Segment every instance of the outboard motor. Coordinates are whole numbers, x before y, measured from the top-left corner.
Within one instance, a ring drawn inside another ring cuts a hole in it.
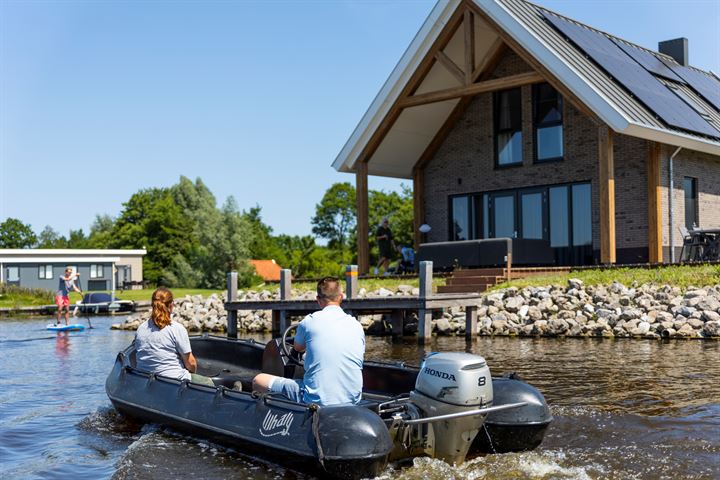
[[[425,417],[431,417],[469,411],[491,406],[493,399],[492,377],[484,358],[476,355],[455,352],[439,353],[435,352],[428,355],[423,362],[416,380],[415,389],[410,392],[410,399],[421,411]],[[429,423],[425,452],[433,457],[441,459],[449,463],[461,463],[465,460],[468,450],[484,421],[486,415],[474,415],[453,419],[437,421]]]

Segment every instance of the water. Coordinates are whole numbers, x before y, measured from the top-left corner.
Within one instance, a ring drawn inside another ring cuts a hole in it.
[[[534,452],[477,457],[456,468],[436,460],[422,459],[388,469],[380,479],[720,479],[720,342],[620,340],[481,338],[468,345],[461,338],[439,338],[427,350],[465,350],[484,355],[495,375],[514,370],[544,393],[555,417],[542,446]],[[200,439],[182,436],[156,426],[135,424],[116,414],[105,394],[103,384],[117,353],[131,341],[133,332],[109,331],[109,324],[118,318],[93,318],[93,331],[53,334],[43,330],[48,320],[0,320],[0,475],[3,479],[60,478],[170,479],[190,476],[199,479],[228,478],[299,479],[310,478]],[[396,345],[385,338],[367,338],[367,358],[401,360],[416,363],[425,351],[411,341]]]

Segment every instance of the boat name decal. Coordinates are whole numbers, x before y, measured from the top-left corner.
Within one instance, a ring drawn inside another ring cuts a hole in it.
[[[425,373],[429,375],[448,380],[452,380],[452,381],[456,382],[456,380],[455,375],[425,367],[424,372]]]
[[[269,437],[278,435],[285,436],[289,435],[289,431],[294,419],[292,412],[285,413],[284,415],[280,415],[268,410],[266,415],[259,430],[260,434],[265,437]]]

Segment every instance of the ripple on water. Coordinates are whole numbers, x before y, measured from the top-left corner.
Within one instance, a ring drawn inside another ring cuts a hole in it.
[[[144,427],[139,438],[129,446],[120,460],[112,480],[134,480],[183,478],[191,474],[194,479],[249,478],[264,480],[301,480],[314,478],[266,462],[242,455],[233,450],[206,441],[178,435],[166,429],[154,427]]]

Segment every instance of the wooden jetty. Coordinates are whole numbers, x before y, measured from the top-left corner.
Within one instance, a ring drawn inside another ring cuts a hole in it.
[[[426,261],[420,263],[419,277],[420,281],[419,296],[398,296],[358,298],[358,271],[356,265],[351,265],[346,268],[345,280],[346,284],[345,293],[346,297],[342,304],[343,309],[352,315],[391,314],[392,333],[395,338],[403,335],[403,321],[408,312],[416,311],[418,315],[418,340],[421,344],[431,338],[432,330],[431,326],[432,312],[452,307],[464,307],[466,312],[466,322],[465,335],[468,340],[476,335],[477,325],[477,308],[480,302],[481,295],[477,293],[447,294],[434,294],[432,288],[432,262]],[[228,300],[225,304],[227,315],[227,331],[229,337],[237,338],[237,312],[245,310],[271,310],[273,335],[279,335],[290,325],[291,317],[305,315],[319,309],[318,303],[314,300],[291,299],[291,271],[285,268],[281,271],[280,294],[279,300],[238,301],[237,272],[228,273]]]

